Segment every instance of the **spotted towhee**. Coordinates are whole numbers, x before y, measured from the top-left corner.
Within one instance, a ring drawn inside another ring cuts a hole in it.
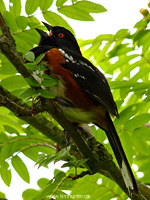
[[[133,174],[125,154],[119,138],[110,116],[109,113],[117,117],[119,117],[116,104],[114,101],[110,88],[106,79],[104,75],[89,61],[83,57],[78,44],[73,34],[68,30],[63,27],[57,26],[51,26],[48,24],[44,23],[48,30],[49,34],[39,29],[36,29],[40,35],[41,39],[38,46],[31,50],[35,55],[36,59],[40,54],[45,54],[42,62],[44,63],[47,68],[45,73],[49,74],[53,77],[58,80],[58,84],[49,88],[56,97],[55,100],[58,105],[61,109],[65,117],[69,120],[73,122],[80,123],[88,123],[92,122],[105,131],[111,146],[113,150],[121,170],[126,186],[131,194],[138,194],[137,185]]]

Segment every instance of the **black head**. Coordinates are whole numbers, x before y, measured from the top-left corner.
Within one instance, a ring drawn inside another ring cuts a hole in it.
[[[36,29],[41,36],[41,39],[39,45],[46,46],[53,46],[58,48],[67,49],[71,50],[77,53],[77,54],[81,54],[81,52],[78,44],[74,36],[70,31],[63,27],[59,26],[52,26],[48,24],[43,22],[44,26],[45,25],[49,32],[49,34],[39,29]]]

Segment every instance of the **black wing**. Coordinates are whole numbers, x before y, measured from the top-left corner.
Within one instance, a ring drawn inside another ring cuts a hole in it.
[[[65,57],[66,61],[66,63],[61,65],[65,68],[70,70],[73,74],[73,76],[77,83],[79,84],[80,88],[90,96],[105,106],[107,109],[109,111],[114,115],[118,117],[118,113],[116,103],[115,103],[109,86],[107,80],[103,74],[90,62],[79,54],[76,54],[72,51],[67,49],[63,50],[64,49],[59,49]],[[30,50],[34,53],[36,58],[42,53],[45,53],[51,49],[56,47],[48,45],[38,45],[40,46],[34,48]]]
[[[74,78],[79,85],[81,89],[85,92],[90,96],[105,106],[107,109],[109,111],[114,115],[118,117],[119,116],[118,113],[116,103],[115,103],[109,86],[107,80],[103,74],[90,62],[86,59],[78,54],[75,54],[72,52],[62,50],[63,55],[64,54],[66,61],[66,63],[62,65],[65,68],[70,70],[73,74]]]

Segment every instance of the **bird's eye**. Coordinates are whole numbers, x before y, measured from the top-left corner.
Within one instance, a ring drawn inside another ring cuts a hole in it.
[[[64,34],[63,33],[59,33],[58,36],[59,38],[63,38],[64,36]]]

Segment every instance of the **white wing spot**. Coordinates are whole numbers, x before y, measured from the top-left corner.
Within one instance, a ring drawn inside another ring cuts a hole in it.
[[[89,68],[93,71],[95,71],[91,66],[84,62],[80,60],[79,63]]]
[[[62,54],[63,54],[66,59],[66,63],[67,62],[71,61],[73,63],[77,63],[77,62],[72,56],[67,54],[64,50],[60,49],[59,49]]]
[[[58,50],[64,55],[65,53],[65,51],[61,49]]]
[[[85,79],[87,78],[83,76],[77,73],[78,74],[74,74],[75,77],[79,77],[83,79]]]
[[[80,59],[77,63],[77,60],[72,57],[72,56],[67,54],[64,50],[60,48],[61,49],[59,49],[61,53],[65,56],[66,60],[66,62],[72,61],[70,62],[75,63],[78,65],[80,65],[80,64],[85,66],[92,70],[93,71],[95,71],[92,67],[85,62],[84,62],[81,60]]]

